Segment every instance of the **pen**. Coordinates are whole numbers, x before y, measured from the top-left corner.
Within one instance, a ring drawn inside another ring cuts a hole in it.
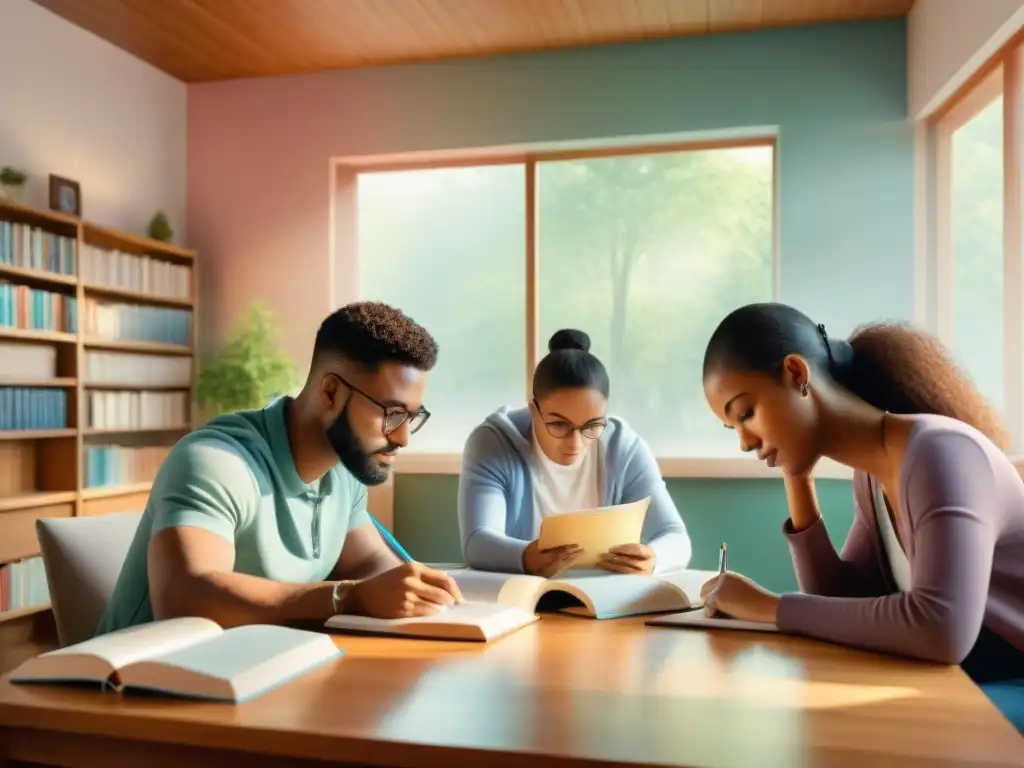
[[[720,549],[719,559],[720,563],[719,566],[719,570],[720,574],[726,573],[727,569],[727,546],[725,542],[721,542]]]
[[[408,563],[413,562],[413,558],[409,554],[398,542],[390,532],[386,529],[371,515],[367,513],[370,519],[386,543],[399,558]]]

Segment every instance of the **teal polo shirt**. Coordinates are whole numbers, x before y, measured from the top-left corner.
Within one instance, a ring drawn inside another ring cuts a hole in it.
[[[315,582],[327,580],[339,559],[347,532],[371,522],[366,508],[367,490],[339,463],[318,482],[304,483],[295,469],[285,421],[286,398],[281,397],[260,410],[243,411],[214,418],[176,443],[158,471],[145,509],[106,610],[96,630],[97,635],[154,620],[147,576],[148,547],[153,534],[170,527],[187,526],[202,528],[231,542],[235,549],[234,571],[282,582]]]

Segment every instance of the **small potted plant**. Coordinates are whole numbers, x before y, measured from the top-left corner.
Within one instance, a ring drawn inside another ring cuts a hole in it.
[[[148,236],[152,239],[161,242],[170,243],[174,234],[167,216],[163,211],[159,211],[151,220],[148,227]]]
[[[10,167],[3,167],[0,171],[0,196],[6,197],[20,203],[24,196],[25,185],[27,181],[27,175],[23,172],[17,169]]]
[[[280,348],[278,340],[280,334],[272,312],[262,303],[254,302],[238,320],[222,346],[213,354],[204,358],[199,368],[196,397],[204,420],[223,413],[261,408],[277,396],[290,393],[297,385],[295,366],[290,356]]]

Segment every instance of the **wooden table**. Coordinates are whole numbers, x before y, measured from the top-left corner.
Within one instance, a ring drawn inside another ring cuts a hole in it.
[[[644,627],[642,620],[599,621],[547,615],[541,621],[488,646],[382,638],[336,637],[348,654],[338,662],[240,706],[124,696],[96,691],[0,684],[0,767],[28,762],[52,765],[216,768],[342,764],[416,768],[615,765],[786,768],[865,766],[1024,766],[1024,740],[959,669],[913,663],[802,639],[754,633]]]

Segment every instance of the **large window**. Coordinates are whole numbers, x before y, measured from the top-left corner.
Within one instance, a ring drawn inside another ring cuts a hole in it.
[[[967,106],[973,114],[950,116],[954,122],[944,126],[949,133],[949,179],[951,303],[952,348],[983,394],[1001,411],[1005,411],[1004,367],[1003,150],[1003,103],[1000,84],[1001,72],[997,71]]]
[[[714,418],[703,397],[700,374],[704,347],[715,325],[736,305],[772,299],[774,292],[774,144],[768,141],[725,146],[579,156],[540,156],[492,165],[357,173],[357,242],[361,297],[388,301],[429,327],[441,346],[440,362],[429,383],[427,403],[433,414],[429,427],[416,436],[410,450],[425,453],[458,453],[472,427],[500,405],[524,406],[529,399],[527,369],[546,352],[547,339],[558,328],[577,328],[590,334],[593,352],[608,366],[612,384],[610,410],[628,421],[661,457],[735,456],[735,437]]]
[[[705,402],[700,374],[705,346],[717,323],[731,310],[746,303],[773,299],[773,238],[772,147],[753,147],[542,162],[537,165],[539,240],[539,326],[542,346],[558,328],[578,328],[590,334],[594,351],[608,367],[612,388],[610,410],[627,420],[661,456],[735,455],[735,435],[722,427]]]
[[[524,292],[525,206],[523,164],[362,173],[357,178],[358,267],[361,298],[381,300],[395,306],[429,329],[440,347],[438,365],[428,381],[426,403],[432,419],[413,439],[408,449],[423,452],[459,452],[470,430],[501,403],[522,403],[526,353]]]

